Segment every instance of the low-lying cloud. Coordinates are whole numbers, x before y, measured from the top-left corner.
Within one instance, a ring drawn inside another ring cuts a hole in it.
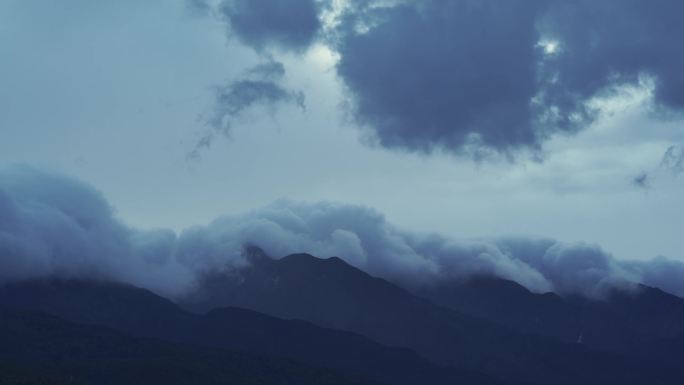
[[[641,282],[680,295],[684,295],[684,263],[662,257],[640,262],[618,260],[595,245],[565,243],[549,239],[507,238],[484,240],[465,240],[433,234],[418,234],[404,231],[388,223],[382,214],[368,207],[325,202],[310,204],[282,200],[242,215],[220,217],[208,225],[189,228],[179,234],[163,229],[142,231],[123,225],[101,193],[90,186],[70,178],[41,171],[25,166],[17,166],[0,171],[0,282],[54,276],[69,278],[96,278],[130,283],[176,299],[192,290],[207,273],[225,272],[233,275],[249,263],[243,252],[245,245],[256,245],[273,257],[279,258],[292,253],[305,252],[321,257],[339,256],[351,264],[371,274],[408,286],[451,280],[463,280],[475,275],[495,276],[513,280],[536,292],[552,291],[565,295],[601,296],[608,288],[628,282]]]
[[[0,171],[0,282],[50,276],[69,278],[88,277],[120,280],[169,294],[175,290],[167,282],[180,286],[187,285],[191,277],[186,270],[172,258],[169,248],[173,246],[175,234],[169,230],[141,231],[128,228],[116,219],[112,208],[101,193],[89,186],[75,180],[25,167],[15,167]]]

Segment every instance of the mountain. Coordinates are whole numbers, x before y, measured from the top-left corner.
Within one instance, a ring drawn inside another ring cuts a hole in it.
[[[184,301],[183,306],[194,309],[195,313],[186,311],[172,302],[145,290],[125,285],[99,282],[51,280],[24,282],[0,287],[0,304],[43,311],[73,322],[104,326],[139,337],[151,337],[181,343],[232,349],[286,358],[389,384],[494,384],[498,382],[537,384],[679,384],[681,370],[676,359],[653,361],[662,354],[625,355],[594,350],[583,344],[561,342],[554,338],[527,333],[435,304],[389,282],[369,275],[335,258],[321,259],[305,254],[295,254],[276,261],[262,255],[251,258],[251,266],[240,271],[239,278],[216,275],[208,277],[198,291]],[[516,300],[523,304],[529,293],[509,282],[494,282],[494,289],[472,289],[489,293],[492,297],[507,295],[503,303],[512,307]],[[680,352],[671,338],[644,347],[643,351]],[[549,303],[551,309],[559,303],[554,295],[533,295],[533,299]],[[533,310],[538,303],[527,304]]]
[[[167,385],[202,384],[281,385],[292,384],[363,385],[371,383],[352,379],[328,370],[315,368],[287,360],[270,358],[239,352],[168,343],[154,339],[131,337],[100,326],[77,324],[38,312],[4,308],[0,308],[0,361],[3,368],[14,368],[0,373],[0,384],[82,384],[117,385],[124,384]]]
[[[251,266],[241,271],[239,279],[218,276],[208,277],[203,286],[183,304],[197,311],[228,305],[246,308],[287,319],[302,319],[324,327],[355,332],[371,338],[383,344],[410,348],[434,362],[444,365],[458,366],[483,372],[501,379],[543,384],[639,384],[648,383],[673,384],[679,382],[679,370],[663,364],[590,349],[582,344],[561,342],[541,336],[521,333],[491,322],[436,305],[384,280],[373,277],[347,264],[338,258],[321,259],[305,254],[294,254],[278,260],[263,257],[253,258]]]
[[[4,362],[0,362],[0,385],[84,385],[83,382],[71,377],[39,374],[37,368],[28,368],[24,366],[20,367]]]
[[[540,294],[533,293],[515,282],[491,277],[476,277],[466,281],[433,285],[414,290],[414,294],[428,299],[437,304],[474,316],[504,325],[518,331],[546,336],[567,342],[579,342],[591,347],[629,354],[640,352],[636,347],[653,341],[680,336],[684,336],[684,300],[660,290],[641,285],[628,289],[613,289],[603,298],[594,300],[581,297],[564,298],[552,293]]]
[[[11,307],[38,310],[77,323],[104,326],[139,337],[153,337],[170,341],[233,349],[277,357],[284,357],[322,367],[333,368],[349,374],[367,378],[388,384],[409,385],[418,383],[438,385],[460,383],[476,385],[496,385],[500,383],[475,372],[446,367],[432,363],[408,349],[387,347],[357,334],[318,327],[307,322],[283,320],[245,309],[233,308],[214,309],[204,316],[186,312],[170,301],[143,289],[121,284],[83,281],[39,280],[0,286],[0,304]]]

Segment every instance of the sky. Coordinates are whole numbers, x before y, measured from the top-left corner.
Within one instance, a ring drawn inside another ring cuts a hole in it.
[[[684,74],[684,53],[676,44],[684,35],[684,26],[679,20],[684,4],[675,0],[635,1],[541,0],[512,2],[459,0],[389,1],[323,0],[123,1],[118,2],[3,0],[0,4],[0,167],[26,165],[77,178],[102,192],[122,222],[137,229],[170,228],[177,232],[195,225],[205,225],[221,215],[247,215],[277,202],[336,202],[370,208],[398,228],[417,233],[436,233],[460,239],[526,236],[597,245],[617,259],[648,259],[658,256],[684,260],[682,233],[684,226]]]

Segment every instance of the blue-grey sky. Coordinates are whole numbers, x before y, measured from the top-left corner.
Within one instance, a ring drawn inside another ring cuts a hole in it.
[[[422,233],[435,232],[460,239],[522,235],[596,244],[619,259],[646,259],[660,255],[683,260],[684,184],[683,166],[684,54],[676,43],[684,36],[680,1],[558,1],[482,2],[437,0],[364,2],[341,0],[118,1],[114,2],[8,0],[0,1],[0,165],[26,164],[76,177],[102,191],[124,223],[140,228],[170,228],[179,231],[226,214],[241,215],[284,197],[297,202],[333,201],[374,208],[399,228]]]

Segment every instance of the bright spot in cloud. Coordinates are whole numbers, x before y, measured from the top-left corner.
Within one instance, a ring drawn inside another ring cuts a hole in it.
[[[558,54],[560,51],[560,44],[558,41],[554,40],[541,40],[537,45],[537,46],[542,48],[544,52],[545,55],[550,56]]]
[[[307,53],[311,60],[319,66],[325,69],[331,68],[338,62],[339,58],[339,54],[328,47],[328,46],[320,44],[316,44]]]

